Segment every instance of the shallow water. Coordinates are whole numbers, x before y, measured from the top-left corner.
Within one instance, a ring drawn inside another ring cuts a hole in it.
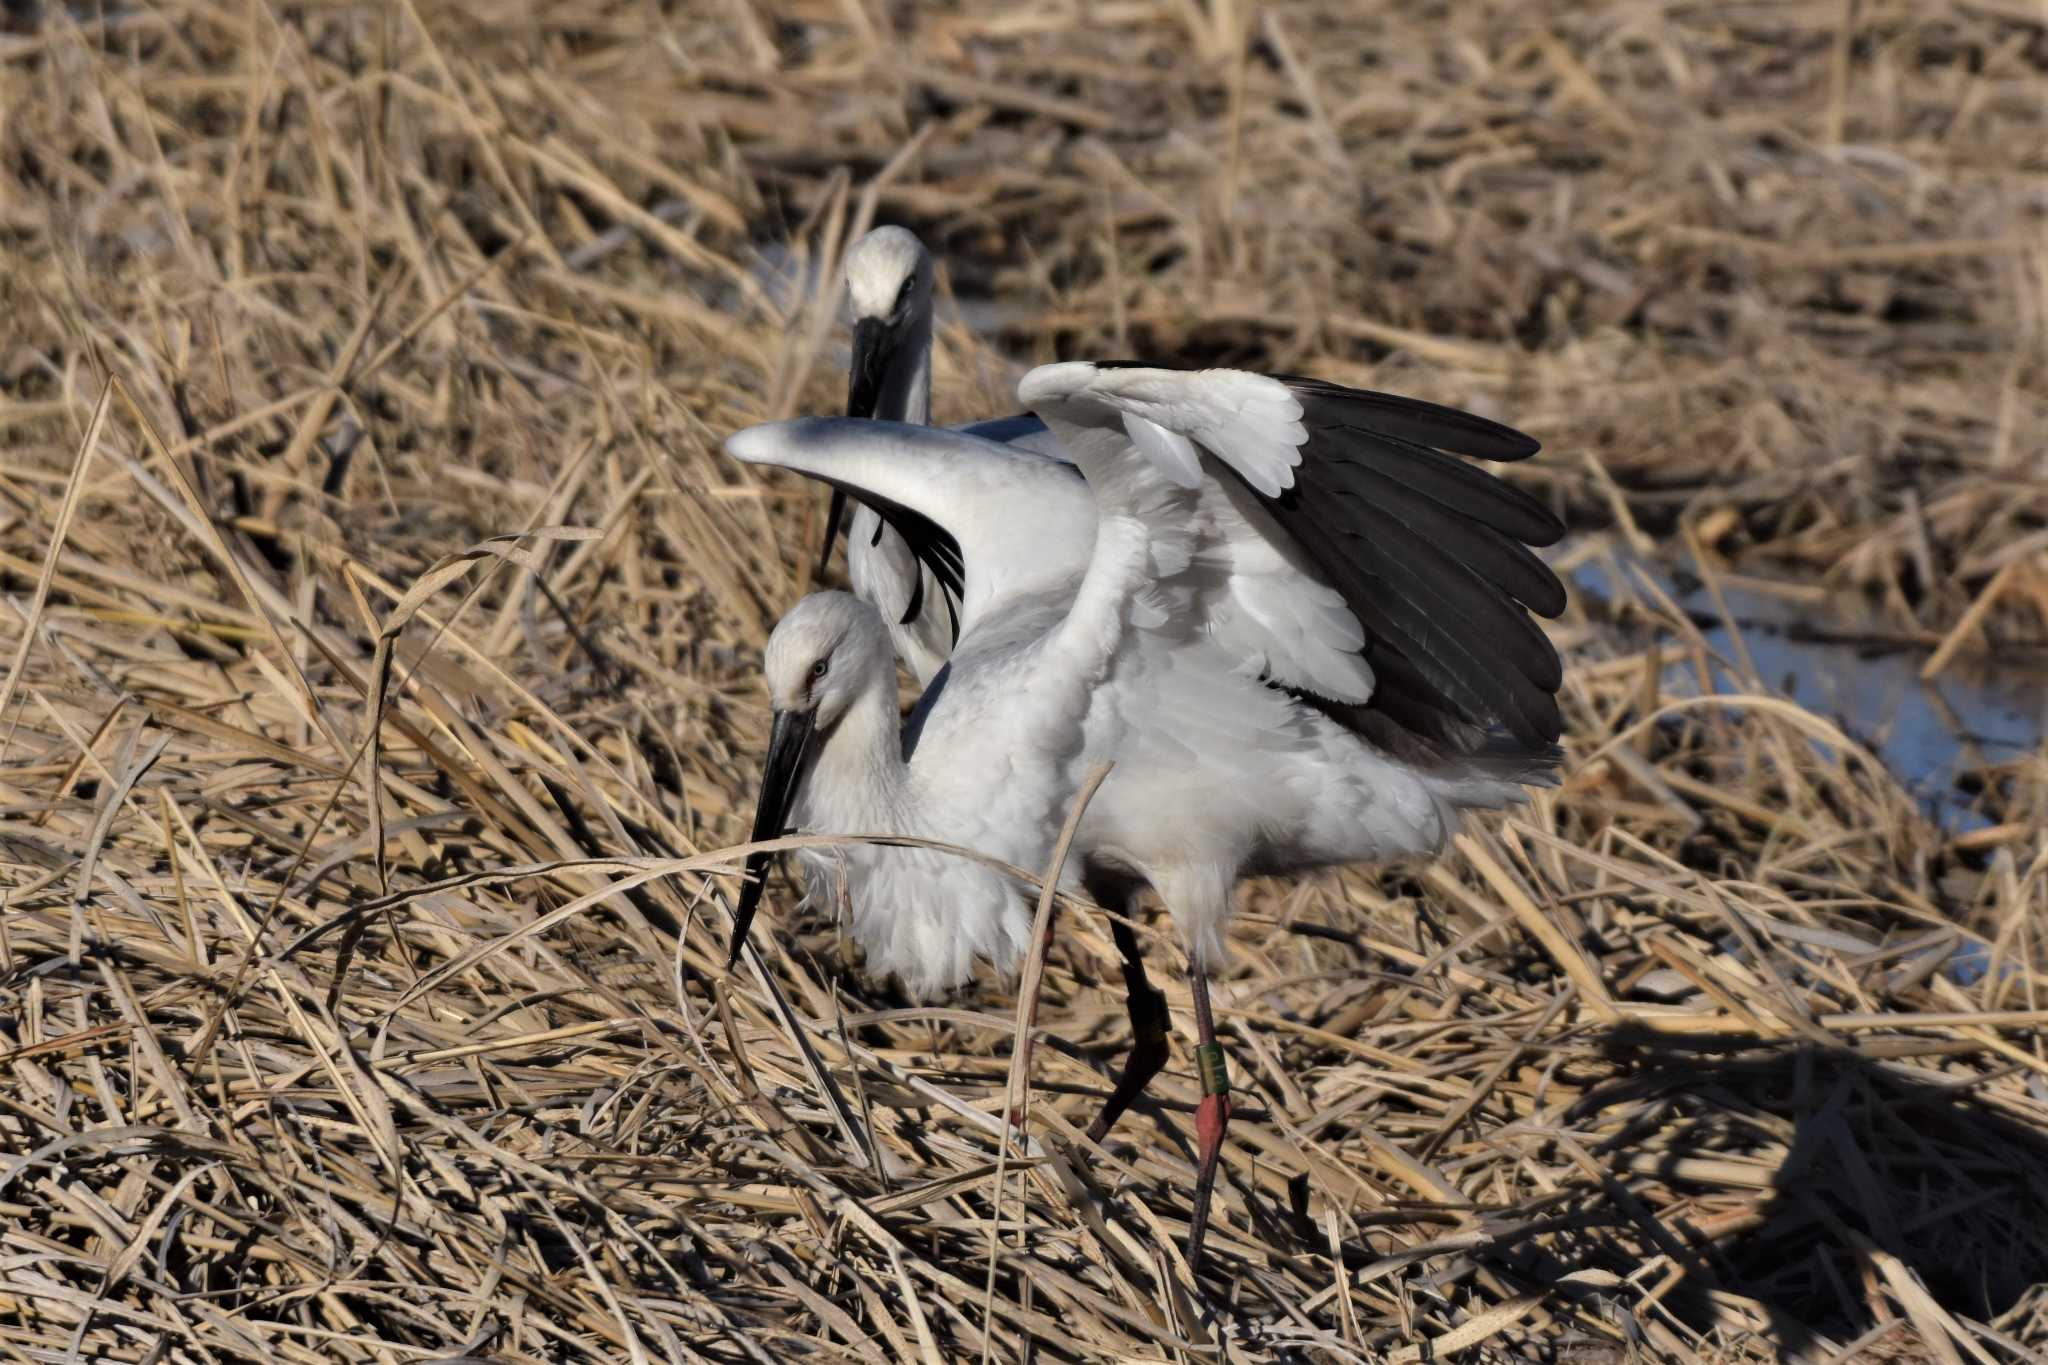
[[[1971,770],[2024,757],[2039,747],[2048,728],[2048,668],[2020,663],[1975,661],[1960,656],[1936,679],[1923,681],[1924,649],[1870,644],[1871,624],[1848,613],[1750,587],[1724,577],[1719,586],[1763,685],[1831,720],[1877,755],[1933,819],[1957,834],[1989,823],[1957,782]],[[1708,643],[1733,665],[1740,658],[1712,595],[1690,567],[1661,564],[1635,556],[1617,545],[1611,553],[1589,556],[1568,573],[1573,590],[1608,603],[1646,599],[1628,575],[1643,572],[1694,620]],[[1663,687],[1673,697],[1699,696],[1702,682],[1689,659],[1681,658],[1664,671]],[[1748,690],[1731,668],[1715,667],[1711,684],[1721,694]]]

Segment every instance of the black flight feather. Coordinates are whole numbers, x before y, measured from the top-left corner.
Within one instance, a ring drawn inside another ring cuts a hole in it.
[[[1312,427],[1354,425],[1380,434],[1466,456],[1500,462],[1522,460],[1539,452],[1540,443],[1518,430],[1468,412],[1412,398],[1352,388],[1309,377],[1276,374],[1274,378],[1287,385],[1304,408],[1304,423]]]
[[[941,585],[949,617],[952,642],[957,643],[959,631],[957,603],[964,592],[965,567],[962,552],[956,539],[937,523],[922,514],[864,488],[821,476],[812,475],[874,510],[880,520],[902,538],[919,564],[930,571]],[[913,586],[911,600],[900,624],[906,624],[915,619],[923,608],[923,582],[920,574]]]
[[[1538,442],[1502,424],[1443,406],[1306,379],[1280,377],[1301,404],[1308,438],[1289,490],[1261,502],[1356,613],[1369,638],[1363,653],[1375,676],[1374,694],[1363,707],[1321,706],[1361,733],[1385,728],[1376,715],[1417,736],[1466,751],[1492,734],[1534,752],[1552,744],[1562,730],[1555,695],[1563,671],[1555,650],[1527,613],[1556,616],[1566,603],[1563,585],[1527,547],[1556,543],[1565,528],[1540,502],[1458,457],[1517,460],[1537,452]]]

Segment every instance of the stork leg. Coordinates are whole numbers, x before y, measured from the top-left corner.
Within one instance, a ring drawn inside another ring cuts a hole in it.
[[[1133,1039],[1114,1090],[1088,1132],[1089,1140],[1100,1143],[1123,1113],[1164,1066],[1169,1054],[1168,1036],[1170,1021],[1164,995],[1149,982],[1143,961],[1142,949],[1127,917],[1135,905],[1135,898],[1125,903],[1125,915],[1112,919],[1112,931],[1120,953]]]
[[[1203,1246],[1223,1139],[1231,1112],[1225,1054],[1215,1037],[1206,968],[1198,960],[1191,971],[1191,988],[1198,1035],[1196,1058],[1203,1092],[1196,1115],[1199,1152],[1196,1187],[1191,1216],[1187,1257],[1191,1272],[1199,1273]]]

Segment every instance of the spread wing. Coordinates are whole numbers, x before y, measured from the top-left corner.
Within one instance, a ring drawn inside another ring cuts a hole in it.
[[[1371,711],[1424,738],[1467,746],[1498,729],[1530,748],[1548,746],[1561,732],[1555,693],[1562,680],[1558,655],[1530,614],[1554,616],[1564,607],[1563,585],[1529,547],[1555,543],[1564,528],[1540,503],[1458,457],[1511,461],[1535,453],[1536,442],[1498,423],[1437,405],[1305,379],[1226,370],[1189,371],[1078,362],[1039,367],[1024,378],[1018,392],[1080,465],[1124,463],[1186,498],[1188,564],[1166,603],[1275,681],[1344,712]]]
[[[743,462],[785,468],[830,485],[872,509],[943,588],[945,606],[926,600],[914,604],[925,612],[957,609],[955,639],[1020,596],[1072,590],[1088,565],[1095,538],[1095,504],[1091,491],[1070,465],[1016,447],[945,428],[844,417],[812,417],[765,424],[737,432],[724,443],[727,452]]]

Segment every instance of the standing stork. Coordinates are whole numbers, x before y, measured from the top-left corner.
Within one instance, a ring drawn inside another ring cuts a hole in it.
[[[775,629],[765,660],[775,718],[754,833],[908,834],[966,846],[1021,866],[1041,866],[1086,771],[1106,758],[1116,765],[1083,816],[1067,877],[1123,912],[1147,886],[1166,904],[1189,951],[1202,1099],[1189,1261],[1198,1266],[1230,1103],[1208,995],[1235,886],[1243,877],[1439,853],[1464,809],[1501,807],[1554,778],[1560,660],[1530,615],[1562,611],[1564,588],[1528,546],[1554,543],[1563,527],[1538,503],[1458,457],[1519,460],[1538,448],[1521,433],[1455,409],[1298,378],[1068,362],[1032,370],[1018,389],[1072,463],[963,432],[892,422],[812,417],[751,428],[726,441],[736,459],[797,470],[860,502],[944,591],[952,650],[905,726],[897,726],[885,618],[845,593],[807,597]],[[800,855],[815,879],[844,871],[854,932],[875,972],[896,974],[920,997],[961,984],[982,956],[1007,972],[1024,952],[1031,913],[1017,887],[979,865],[922,850],[862,844]],[[1099,1139],[1165,1062],[1165,1002],[1146,982],[1135,936],[1118,921],[1135,1044],[1092,1135]],[[759,902],[767,855],[750,855],[732,942],[736,957]]]

